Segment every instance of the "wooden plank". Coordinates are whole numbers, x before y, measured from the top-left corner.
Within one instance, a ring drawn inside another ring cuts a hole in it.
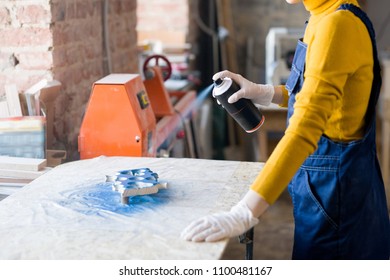
[[[48,149],[52,148],[54,140],[54,117],[55,101],[59,93],[61,86],[61,82],[54,80],[47,82],[46,86],[41,89],[39,98],[42,108],[41,108],[43,112],[46,117],[46,144]]]
[[[218,15],[218,22],[219,28],[224,27],[228,32],[228,36],[221,41],[220,46],[221,44],[221,49],[222,67],[236,73],[240,70],[238,68],[236,47],[235,38],[236,38],[235,34],[235,30],[233,22],[233,16],[231,4],[231,0],[216,0]]]
[[[19,97],[19,94],[16,85],[12,84],[8,85],[5,85],[5,90],[8,108],[9,114],[12,117],[18,117],[22,116],[22,112],[21,105]]]
[[[41,176],[45,173],[52,169],[53,168],[46,167],[39,171],[28,171],[24,170],[6,169],[0,169],[0,177],[8,177],[24,179],[35,179]]]
[[[48,160],[44,159],[29,158],[21,157],[0,156],[0,169],[17,170],[33,171],[37,171],[42,170],[46,166],[47,161]]]
[[[26,103],[27,103],[28,115],[33,116],[37,116],[41,115],[40,101],[39,99],[42,88],[46,87],[48,83],[47,79],[43,79],[35,84],[29,88],[24,92]]]
[[[16,178],[8,177],[0,177],[0,185],[6,185],[11,184],[24,185],[30,183],[33,179]]]
[[[10,116],[9,113],[7,102],[6,100],[1,99],[1,96],[0,99],[0,118],[6,118]]]
[[[223,70],[224,70],[229,68],[227,60],[227,49],[226,44],[224,40],[220,41],[220,48],[221,66]],[[223,0],[216,0],[217,11],[217,15],[218,27],[224,26],[224,21],[223,4]]]
[[[233,22],[233,17],[231,5],[232,5],[230,0],[217,0],[216,2],[218,14],[218,22],[219,28],[224,27],[228,32],[228,36],[222,40],[220,42],[221,60],[222,70],[228,70],[237,73],[239,72],[237,60],[237,54],[235,40],[235,30]],[[228,116],[227,121],[228,128],[227,128],[229,139],[229,144],[233,146],[233,147],[242,142],[236,134],[240,135],[237,131],[240,127],[236,126],[234,120]]]

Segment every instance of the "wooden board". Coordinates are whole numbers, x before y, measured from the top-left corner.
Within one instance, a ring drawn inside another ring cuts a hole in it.
[[[0,169],[0,177],[6,178],[10,177],[14,178],[27,179],[35,179],[41,176],[45,173],[52,169],[53,168],[46,167],[39,171],[36,171],[20,170],[10,169]]]
[[[0,118],[5,118],[10,116],[7,102],[5,99],[1,99],[1,95],[0,97]]]
[[[32,179],[14,178],[0,177],[0,185],[18,185],[23,186],[31,182],[32,180]]]
[[[221,44],[221,51],[222,67],[224,71],[226,69],[236,73],[240,70],[238,68],[237,57],[237,53],[235,39],[236,41],[235,29],[233,21],[232,5],[231,0],[217,0],[216,2],[218,14],[218,24],[220,28],[223,27],[228,31],[228,35],[225,39],[221,41],[220,46]]]
[[[18,91],[16,85],[12,84],[8,85],[5,85],[5,90],[7,101],[8,106],[9,116],[14,117],[18,117],[22,116],[22,110]]]
[[[27,158],[23,157],[18,157],[0,156],[0,169],[10,170],[14,170],[35,171],[39,171],[46,167],[46,159]]]

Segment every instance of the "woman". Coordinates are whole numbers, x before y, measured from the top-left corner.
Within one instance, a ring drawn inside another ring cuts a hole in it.
[[[183,239],[195,241],[213,241],[242,234],[258,223],[258,218],[272,205],[287,186],[293,200],[295,225],[293,259],[389,259],[390,243],[390,224],[383,182],[376,154],[375,137],[375,108],[381,84],[380,70],[377,56],[374,31],[370,22],[355,0],[285,0],[291,4],[302,2],[311,15],[303,39],[298,41],[290,76],[285,86],[275,86],[255,84],[236,74],[226,71],[215,74],[213,79],[228,77],[236,81],[241,87],[230,99],[231,104],[241,98],[247,98],[260,105],[268,105],[272,102],[288,108],[288,125],[284,136],[277,146],[245,196],[230,212],[214,214],[193,222],[182,233]]]

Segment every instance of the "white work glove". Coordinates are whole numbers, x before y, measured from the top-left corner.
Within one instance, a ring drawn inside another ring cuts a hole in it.
[[[244,233],[258,223],[258,219],[255,217],[260,217],[267,209],[269,205],[265,199],[257,193],[250,189],[246,194],[243,199],[228,212],[219,213],[207,216],[193,222],[182,231],[181,236],[184,239],[190,241],[206,241],[211,242],[220,240],[224,238],[237,236]]]
[[[250,99],[254,103],[259,105],[268,106],[270,105],[274,96],[275,92],[274,86],[270,85],[257,84],[250,81],[246,79],[242,76],[240,74],[236,74],[226,70],[214,74],[213,79],[214,81],[220,78],[224,78],[226,77],[230,78],[234,81],[239,85],[241,89],[229,97],[228,102],[233,103],[237,101],[242,98]]]
[[[211,242],[220,240],[224,238],[237,236],[244,233],[257,224],[259,220],[253,216],[253,214],[244,201],[240,201],[238,204],[231,208],[230,212],[225,212],[209,215],[193,222],[182,231],[181,237],[188,241],[193,241],[197,242],[202,241]]]

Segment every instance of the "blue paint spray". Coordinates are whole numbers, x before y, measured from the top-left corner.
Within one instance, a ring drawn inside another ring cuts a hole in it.
[[[197,97],[196,102],[197,107],[199,107],[208,96],[211,92],[213,88],[214,84],[210,84],[210,85],[201,91],[199,93]]]
[[[195,101],[182,115],[183,118],[187,118],[192,112],[198,110],[201,106],[205,100],[210,94],[213,88],[213,84],[211,84],[199,92]]]

